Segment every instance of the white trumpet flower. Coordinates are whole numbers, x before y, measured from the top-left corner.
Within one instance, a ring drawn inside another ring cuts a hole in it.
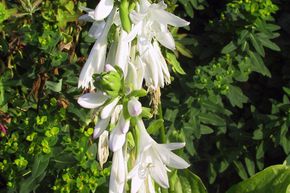
[[[128,35],[126,31],[122,30],[121,29],[120,36],[118,42],[118,46],[116,52],[115,58],[115,62],[114,64],[120,67],[122,70],[125,77],[127,76],[128,67],[129,55],[130,51],[129,46],[130,44],[127,40],[126,42],[127,35]]]
[[[141,0],[139,6],[139,10],[135,11],[132,11],[130,16],[132,21],[135,25],[132,30],[132,32],[128,35],[131,39],[137,36],[137,35],[146,38],[150,43],[153,38],[158,40],[162,45],[169,49],[174,50],[175,46],[174,40],[172,36],[167,27],[169,25],[177,27],[181,27],[189,25],[189,22],[182,19],[173,14],[166,11],[167,5],[162,0],[157,4],[151,4],[146,0]]]
[[[168,29],[168,25],[178,27],[182,27],[190,24],[186,21],[166,11],[167,5],[162,1],[157,4],[151,4],[146,0],[141,0],[138,6],[137,11],[132,11],[130,15],[132,23],[135,25],[132,30],[127,37],[127,41],[130,42],[137,36],[137,46],[141,61],[144,66],[144,76],[146,84],[149,87],[156,89],[170,83],[170,76],[168,68],[165,60],[161,52],[158,42],[165,47],[171,50],[175,50],[175,43],[171,33],[170,33]]]
[[[135,167],[132,170],[127,176],[132,179],[131,189],[131,193],[135,193],[139,191],[141,187],[145,186],[145,184],[151,178],[163,188],[169,188],[169,184],[168,180],[167,171],[168,171],[167,166],[173,168],[179,169],[183,169],[189,167],[189,164],[181,158],[175,154],[170,151],[184,147],[184,143],[159,144],[154,141],[147,132],[145,128],[144,124],[142,120],[137,120],[137,126],[140,131],[140,148],[140,152],[139,152]]]
[[[100,24],[96,23],[91,27],[90,31],[91,36],[97,38],[95,43],[81,72],[79,78],[78,87],[85,88],[90,88],[88,87],[94,88],[92,78],[93,74],[103,72],[105,63],[106,62],[107,46],[107,39],[108,33],[113,23],[113,19],[116,12],[114,8],[109,15],[109,16],[106,22],[102,21],[101,22]],[[93,17],[90,19],[94,20],[96,18],[91,16],[90,12],[89,12],[87,17]]]
[[[118,151],[119,149],[123,147],[124,144],[126,139],[126,135],[129,129],[130,124],[130,120],[128,119],[125,120],[125,119],[122,112],[119,118],[119,120],[116,126],[111,133],[109,141],[110,145],[110,149],[114,152]]]
[[[122,148],[121,147],[118,151],[114,152],[112,163],[112,167],[111,171],[109,187],[109,193],[123,193],[124,191],[125,184],[126,180],[126,162],[124,157]]]

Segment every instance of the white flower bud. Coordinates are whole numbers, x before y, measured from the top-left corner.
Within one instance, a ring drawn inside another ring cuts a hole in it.
[[[129,114],[133,117],[135,117],[141,114],[142,110],[142,105],[136,98],[132,98],[128,103],[128,108]]]

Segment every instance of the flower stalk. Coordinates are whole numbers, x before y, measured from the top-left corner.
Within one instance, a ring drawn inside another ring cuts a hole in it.
[[[121,0],[120,7],[120,11],[119,9],[120,15],[120,17],[123,29],[128,33],[131,31],[131,22],[129,17],[129,13],[130,5],[128,0]]]
[[[160,89],[171,82],[170,71],[164,58],[161,47],[162,46],[166,49],[175,50],[175,43],[172,35],[168,29],[168,25],[178,27],[187,26],[188,22],[166,11],[167,6],[162,0],[158,3],[151,3],[147,0],[134,1],[122,0],[114,4],[114,0],[101,0],[94,10],[84,8],[88,13],[80,18],[84,20],[93,21],[89,35],[97,40],[81,72],[79,80],[79,87],[84,88],[90,92],[79,97],[78,102],[83,108],[95,109],[99,112],[93,135],[94,140],[99,138],[99,151],[105,153],[98,156],[101,165],[108,159],[108,148],[113,152],[113,156],[109,188],[109,193],[124,193],[127,181],[131,180],[131,193],[144,192],[155,193],[155,183],[164,188],[169,188],[168,168],[183,169],[189,167],[188,163],[171,151],[184,147],[184,143],[167,143],[166,128],[162,124],[160,131],[161,144],[157,143],[147,132],[143,119],[153,118],[152,112],[157,115],[159,119],[163,120],[163,114],[160,99]],[[157,98],[153,98],[153,110],[143,107],[140,98],[149,95],[150,92],[159,93]],[[114,42],[108,41],[108,33],[113,33],[116,38]],[[129,146],[134,145],[129,152]],[[115,30],[111,30],[113,25]]]

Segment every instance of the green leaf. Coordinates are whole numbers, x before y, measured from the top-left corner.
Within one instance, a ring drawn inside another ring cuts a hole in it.
[[[247,52],[249,53],[251,61],[253,65],[252,64],[253,71],[260,73],[265,76],[271,77],[271,74],[269,70],[265,65],[262,59],[258,54],[254,53],[251,51]]]
[[[239,176],[244,180],[248,178],[247,172],[246,171],[243,165],[240,161],[235,161],[233,162],[235,167],[235,168],[237,171]]]
[[[249,35],[249,36],[251,40],[252,44],[257,52],[262,56],[264,57],[265,56],[265,52],[263,47],[260,43],[258,39],[256,39],[256,37],[252,34]]]
[[[98,147],[96,143],[93,143],[93,144],[89,146],[87,153],[88,158],[91,160],[95,160],[96,158]]]
[[[202,125],[200,125],[200,130],[202,135],[210,134],[214,132],[214,130],[209,127],[205,125],[200,124]]]
[[[139,90],[135,90],[131,92],[128,96],[128,98],[133,97],[131,96],[139,97],[143,97],[147,95],[147,91],[145,89],[141,89]]]
[[[285,165],[274,165],[276,166],[271,166],[262,171],[258,173],[252,177],[230,188],[226,193],[289,193],[290,189],[289,190],[290,178],[290,167]]]
[[[70,2],[66,3],[65,8],[72,14],[74,14],[74,2],[72,1],[68,1]]]
[[[173,193],[177,192],[186,193],[207,193],[206,187],[204,185],[200,178],[196,175],[191,172],[187,169],[188,170],[182,170],[178,171],[178,175],[179,179],[175,180],[178,185],[177,187],[175,183],[175,187],[174,191],[170,191]]]
[[[237,46],[235,45],[233,41],[232,41],[224,47],[221,52],[221,53],[226,54],[231,52],[237,49]]]
[[[245,162],[247,170],[249,175],[252,176],[255,174],[255,162],[248,157],[245,157]]]
[[[160,134],[159,133],[160,128],[163,127],[164,122],[163,119],[157,119],[159,120],[155,120],[151,122],[150,122],[149,126],[147,130],[149,134],[156,135]]]
[[[176,49],[184,56],[189,57],[187,58],[192,58],[193,57],[191,51],[188,49],[182,44],[178,42],[176,42]]]
[[[239,106],[237,107],[242,108],[244,103],[246,103],[248,100],[247,96],[245,96],[240,88],[232,85],[230,85],[229,88],[229,90],[226,96],[227,96],[230,102],[233,106]]]
[[[264,46],[275,51],[281,51],[281,50],[278,45],[273,42],[269,39],[261,37],[259,37],[259,39],[263,46]]]
[[[258,147],[256,153],[256,159],[260,159],[264,157],[265,150],[263,149],[265,149],[263,140]]]
[[[176,57],[173,53],[169,52],[166,52],[166,58],[168,62],[168,63],[172,65],[172,70],[176,73],[180,73],[178,74],[184,75],[186,74],[184,70],[182,68],[180,64],[176,58]]]
[[[45,86],[46,84],[46,88],[55,92],[61,92],[62,88],[62,80],[61,78],[58,82],[46,81]]]
[[[283,90],[289,97],[290,95],[290,88],[284,87],[283,86]]]
[[[35,178],[36,178],[42,175],[45,171],[49,163],[50,157],[49,155],[38,155],[40,156],[36,156],[35,160],[32,167],[32,177]]]
[[[289,166],[290,166],[290,155],[288,155],[288,156],[285,160],[283,164]]]
[[[205,124],[208,124],[216,126],[225,126],[226,124],[224,119],[217,115],[212,113],[201,113],[199,116],[200,121]]]
[[[192,6],[191,6],[189,1],[187,0],[179,0],[179,1],[183,6],[188,16],[191,16],[189,17],[193,18],[194,14]]]
[[[32,190],[36,188],[37,188],[38,185],[34,178],[31,175],[30,177],[20,182],[20,186],[19,193],[31,193]]]

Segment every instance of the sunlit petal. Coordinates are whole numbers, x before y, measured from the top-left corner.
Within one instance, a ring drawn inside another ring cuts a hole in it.
[[[108,126],[109,122],[109,121],[108,117],[107,119],[102,119],[98,120],[97,124],[95,126],[93,136],[94,139],[98,138],[104,131]]]
[[[92,37],[96,39],[100,38],[102,34],[106,24],[105,21],[100,21],[102,22],[93,22],[93,23],[89,31],[89,35]]]
[[[112,113],[113,111],[120,99],[120,97],[116,97],[113,101],[105,106],[101,112],[101,119],[105,119],[109,117]]]
[[[87,93],[78,98],[78,102],[82,107],[91,109],[100,107],[101,106],[105,103],[108,98],[109,97],[105,95],[101,92],[96,92],[98,93]]]
[[[96,21],[97,20],[102,20],[106,18],[111,12],[113,8],[114,4],[114,0],[101,0],[95,9],[94,16]]]
[[[156,10],[152,11],[152,17],[156,19],[159,22],[165,25],[169,25],[177,27],[183,27],[189,25],[190,23],[183,19],[177,16],[162,9],[154,9]]]
[[[112,166],[110,178],[109,189],[109,193],[123,193],[126,179],[125,175],[126,173],[124,156],[123,155],[122,149],[119,149],[118,151],[114,153],[112,162]]]

